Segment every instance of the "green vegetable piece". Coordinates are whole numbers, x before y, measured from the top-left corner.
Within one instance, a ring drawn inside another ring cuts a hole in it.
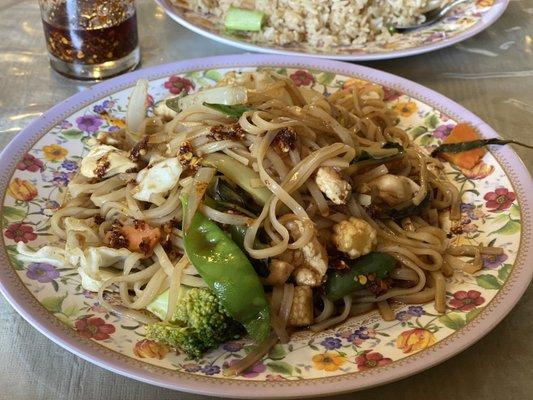
[[[243,225],[231,225],[227,228],[231,238],[239,247],[242,251],[246,253],[244,246],[244,238],[248,227]],[[266,259],[258,259],[248,258],[253,266],[255,271],[260,277],[265,278],[269,275],[268,260]],[[254,249],[263,249],[269,246],[261,242],[256,238],[254,245]]]
[[[252,187],[252,181],[259,180],[259,176],[255,171],[236,160],[224,154],[216,153],[212,153],[203,158],[203,164],[205,165],[214,167],[223,174],[230,180],[250,194],[257,203],[262,206],[266,203],[271,196],[271,192],[265,187]]]
[[[270,318],[269,309],[263,287],[249,260],[237,245],[212,221],[198,211],[192,219],[190,227],[184,236],[184,245],[187,256],[230,315],[244,326],[249,334],[255,341],[260,342],[266,339],[270,330]]]
[[[405,153],[405,149],[399,144],[394,142],[386,142],[382,147],[382,149],[396,149],[399,151],[392,155],[379,157],[374,155],[370,152],[366,150],[362,150],[356,158],[351,162],[359,166],[364,166],[376,164],[381,164],[397,160],[404,157]]]
[[[145,327],[147,337],[167,345],[173,348],[179,348],[193,358],[199,358],[207,351],[229,340],[237,338],[243,331],[243,327],[229,315],[223,307],[214,293],[210,289],[200,288],[190,288],[182,287],[178,300],[176,310],[170,322],[150,324]],[[167,290],[146,307],[161,319],[165,318],[167,312],[169,291]]]
[[[261,30],[264,21],[265,15],[263,12],[256,10],[242,9],[234,7],[230,7],[226,15],[225,24],[225,28],[229,30],[248,31],[252,31],[257,32]]]
[[[505,139],[492,138],[488,139],[482,139],[470,141],[462,142],[450,143],[442,144],[432,151],[431,156],[435,156],[441,153],[458,153],[467,151],[482,147],[489,145],[499,145],[514,144],[528,148],[533,150],[533,146],[526,144],[513,140]]]
[[[395,258],[385,253],[373,252],[347,263],[350,269],[340,270],[329,270],[327,280],[325,286],[326,297],[332,301],[336,301],[364,287],[364,285],[358,280],[358,276],[362,275],[375,274],[377,278],[383,279],[388,276],[390,272],[394,267],[396,263]]]
[[[221,113],[231,117],[237,118],[241,117],[244,112],[251,110],[251,109],[245,106],[241,105],[228,105],[204,102],[203,105]]]
[[[162,293],[158,296],[150,303],[146,306],[146,309],[156,315],[160,320],[165,320],[168,307],[169,295],[169,291],[168,289]],[[184,285],[181,285],[177,301],[178,303],[183,300],[183,299],[190,289],[190,288]],[[174,318],[171,320],[174,321]]]
[[[244,239],[246,232],[248,228],[246,226],[242,225],[230,225],[228,229],[231,238],[238,246],[242,251],[245,251],[244,246]]]
[[[183,96],[184,95],[179,95],[181,96],[178,96],[165,100],[165,104],[166,106],[174,111],[179,113],[181,110],[179,106],[179,101]]]
[[[257,215],[242,207],[238,205],[232,203],[214,200],[207,196],[204,196],[204,204],[219,211],[226,212],[229,210],[235,211],[239,213],[247,216],[251,218],[257,218]]]
[[[222,211],[231,210],[237,211],[252,218],[257,218],[257,214],[260,213],[261,209],[255,202],[250,195],[227,180],[220,176],[214,177],[214,179],[208,189],[208,194],[214,201],[214,208]]]

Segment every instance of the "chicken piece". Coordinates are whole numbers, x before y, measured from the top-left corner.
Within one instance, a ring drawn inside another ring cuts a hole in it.
[[[155,115],[160,117],[163,121],[169,121],[173,119],[178,113],[174,110],[167,106],[166,101],[166,100],[174,98],[176,96],[171,96],[169,97],[156,103],[154,107],[154,113]]]
[[[358,218],[352,217],[347,220],[342,221],[334,225],[333,228],[334,233],[332,237],[332,241],[338,250],[346,254],[352,259],[354,259],[371,252],[377,243],[377,231],[367,222]]]
[[[420,188],[416,183],[407,177],[388,174],[378,177],[367,184],[371,191],[375,190],[380,198],[387,204],[392,207],[409,200],[413,198],[413,197]]]
[[[108,145],[97,145],[91,149],[87,155],[82,159],[80,171],[82,175],[88,178],[96,178],[100,179],[110,177],[120,173],[123,173],[137,167],[137,164],[133,162],[129,159],[129,153],[127,152]]]
[[[318,187],[333,203],[338,205],[345,204],[352,190],[351,186],[347,181],[343,180],[339,172],[332,167],[319,167],[315,176],[315,181]]]
[[[304,246],[300,250],[303,257],[304,265],[309,268],[317,272],[320,278],[321,279],[326,273],[328,266],[328,256],[326,250],[318,240],[315,233],[310,241]],[[287,223],[286,226],[294,240],[297,240],[304,232],[304,224],[299,220],[295,220]]]
[[[305,267],[301,267],[295,270],[294,279],[297,284],[303,286],[316,287],[322,285],[322,277],[315,271],[309,268]]]
[[[307,326],[312,324],[314,319],[313,316],[313,300],[311,287],[307,286],[294,286],[294,295],[288,321],[288,326],[298,327]]]
[[[264,284],[273,286],[277,285],[281,285],[285,283],[293,271],[294,270],[294,266],[288,262],[277,259],[272,259],[269,265],[269,269],[270,273],[263,281]]]

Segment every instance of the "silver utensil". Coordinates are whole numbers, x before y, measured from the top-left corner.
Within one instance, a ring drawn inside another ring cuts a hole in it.
[[[470,0],[456,0],[449,3],[442,7],[436,8],[425,13],[425,22],[418,25],[397,27],[391,27],[391,31],[398,33],[404,33],[416,30],[433,24],[439,21],[448,14],[450,10],[459,5],[465,3]]]

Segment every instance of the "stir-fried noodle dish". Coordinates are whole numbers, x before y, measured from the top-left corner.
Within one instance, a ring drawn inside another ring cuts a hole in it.
[[[397,127],[397,116],[385,105],[382,86],[369,84],[326,95],[305,87],[296,87],[290,79],[267,70],[262,72],[228,73],[215,87],[159,102],[147,118],[146,99],[148,82],[142,80],[134,87],[127,112],[125,129],[97,134],[89,143],[89,147],[59,209],[49,223],[59,245],[47,245],[34,252],[20,241],[17,248],[21,259],[77,268],[84,289],[98,293],[100,303],[114,312],[129,316],[145,324],[146,336],[197,358],[227,340],[248,335],[258,344],[253,351],[225,371],[236,375],[263,356],[276,342],[286,343],[295,330],[321,331],[377,307],[384,320],[393,320],[395,304],[434,302],[436,312],[445,312],[446,280],[456,269],[472,274],[481,268],[482,254],[497,254],[501,248],[450,245],[460,213],[460,193],[445,176],[443,164],[413,143],[405,131]]]

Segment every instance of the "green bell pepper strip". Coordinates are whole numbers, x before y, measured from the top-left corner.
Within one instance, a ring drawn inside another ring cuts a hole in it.
[[[329,270],[327,280],[325,286],[326,297],[332,301],[336,301],[362,288],[366,285],[360,283],[357,277],[361,275],[375,274],[377,278],[383,279],[388,276],[396,264],[395,258],[385,253],[373,252],[347,263],[350,269],[340,270]]]
[[[259,205],[264,206],[272,194],[266,187],[252,187],[252,180],[259,180],[259,176],[255,171],[232,158],[224,154],[212,153],[203,158],[203,164],[215,168],[227,177],[227,178],[250,194]]]
[[[270,331],[270,316],[268,304],[263,287],[249,260],[236,243],[229,238],[215,223],[199,212],[196,212],[191,222],[189,229],[184,236],[184,246],[188,258],[231,316],[243,325],[249,334],[255,341],[260,342],[266,339]]]

